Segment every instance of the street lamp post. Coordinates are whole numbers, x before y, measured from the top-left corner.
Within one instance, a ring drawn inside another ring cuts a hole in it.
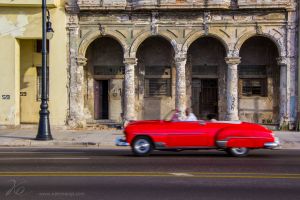
[[[50,16],[48,12],[47,22],[46,23],[47,9],[46,4],[46,0],[42,0],[42,71],[41,75],[42,79],[41,84],[42,87],[41,92],[41,102],[39,116],[39,124],[37,136],[36,135],[36,140],[51,140],[53,139],[51,133],[49,120],[48,99],[48,95],[47,81],[48,83],[47,74],[47,43],[47,30],[53,33],[53,31],[51,27],[51,23],[49,20]],[[49,22],[50,24],[50,30],[49,27]]]

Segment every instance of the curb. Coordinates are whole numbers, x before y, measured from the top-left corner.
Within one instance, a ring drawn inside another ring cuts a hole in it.
[[[28,148],[41,147],[45,148],[56,147],[63,147],[68,148],[72,147],[76,148],[80,147],[85,148],[83,147],[90,148],[97,148],[118,149],[129,149],[129,147],[122,147],[116,146],[112,143],[110,144],[106,142],[102,143],[92,142],[86,142],[66,141],[46,141],[26,140],[17,140],[13,142],[1,142],[0,144],[0,148],[3,147],[21,147]],[[285,142],[281,141],[281,145],[278,149],[278,150],[283,149],[300,149],[300,143],[287,141]]]
[[[21,141],[7,142],[2,142],[0,143],[0,147],[43,147],[94,147],[99,148],[103,146],[110,147],[114,147],[114,144],[104,144],[92,142],[82,142],[64,141],[42,141],[24,140],[19,140]]]

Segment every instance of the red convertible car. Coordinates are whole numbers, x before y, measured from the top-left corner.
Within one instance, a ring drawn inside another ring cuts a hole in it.
[[[128,124],[124,130],[125,140],[118,140],[117,145],[121,146],[126,145],[130,145],[134,154],[138,156],[147,156],[154,150],[189,150],[212,149],[217,149],[224,150],[231,155],[239,157],[246,156],[250,149],[257,149],[261,148],[272,149],[279,146],[279,140],[275,138],[271,130],[257,124],[235,121],[205,121],[201,120],[197,121],[180,121],[156,120],[150,120],[146,121],[133,121]]]

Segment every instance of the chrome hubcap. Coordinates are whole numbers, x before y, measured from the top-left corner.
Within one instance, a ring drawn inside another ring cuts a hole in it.
[[[232,150],[235,154],[242,155],[246,153],[247,152],[247,148],[232,148]]]
[[[142,154],[145,153],[147,153],[150,149],[150,144],[148,140],[144,139],[139,139],[135,142],[134,147],[135,151]]]

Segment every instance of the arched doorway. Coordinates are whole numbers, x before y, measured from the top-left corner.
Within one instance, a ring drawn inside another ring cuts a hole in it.
[[[208,115],[212,115],[214,118],[225,119],[226,113],[226,101],[223,100],[226,98],[226,65],[225,60],[226,54],[226,50],[224,46],[218,39],[211,37],[203,37],[198,39],[192,43],[188,50],[188,58],[186,71],[187,79],[187,92],[189,99],[188,105],[192,107],[194,112],[196,116],[203,119],[207,117]]]
[[[279,122],[279,97],[280,89],[279,91],[280,79],[280,69],[277,63],[277,59],[279,55],[276,44],[268,38],[260,36],[255,36],[245,41],[240,50],[241,62],[239,66],[239,118],[244,121],[267,124],[274,124]]]
[[[174,75],[175,71],[174,60],[174,50],[170,42],[162,37],[156,36],[147,39],[140,45],[137,51],[138,64],[136,70],[136,81],[138,93],[137,97],[137,101],[139,106],[138,119],[162,119],[170,110],[174,109],[175,97],[175,84]]]
[[[86,57],[88,59],[87,64],[85,67],[85,107],[91,115],[91,119],[98,120],[108,120],[121,121],[121,114],[123,111],[122,107],[123,101],[123,82],[124,78],[123,49],[119,42],[112,38],[108,37],[102,37],[97,39],[91,43],[87,50]]]

